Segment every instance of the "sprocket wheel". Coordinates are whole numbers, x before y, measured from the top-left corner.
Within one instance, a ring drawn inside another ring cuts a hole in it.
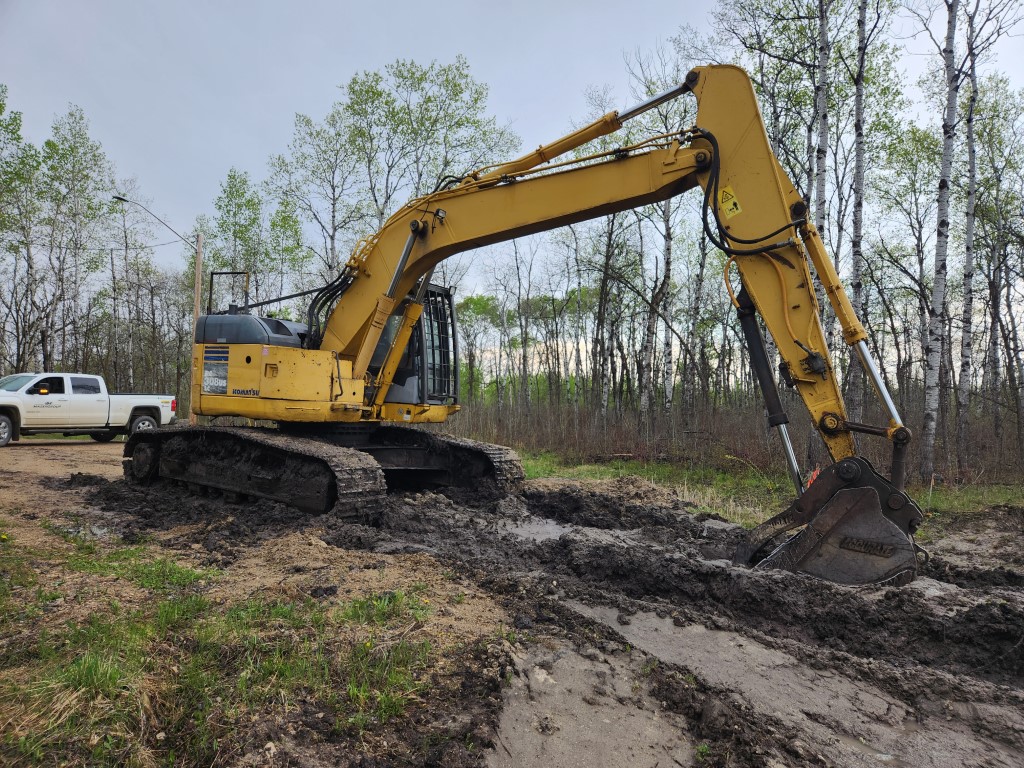
[[[127,468],[131,475],[131,479],[138,484],[147,484],[151,482],[157,477],[159,464],[159,456],[160,450],[157,444],[143,442],[136,446],[131,456],[131,460]]]

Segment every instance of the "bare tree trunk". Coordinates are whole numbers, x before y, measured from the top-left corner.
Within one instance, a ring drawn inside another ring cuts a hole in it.
[[[945,300],[950,222],[950,187],[954,154],[960,72],[955,61],[955,42],[960,0],[946,0],[947,26],[942,52],[944,74],[946,86],[946,101],[943,118],[943,145],[936,207],[937,229],[931,298],[928,314],[928,333],[925,357],[924,406],[921,446],[921,480],[928,483],[935,472],[935,448],[939,400],[940,370],[943,348],[946,343],[943,310]]]
[[[577,331],[575,340],[574,359],[575,381],[573,389],[573,404],[578,417],[580,403],[580,392],[584,382],[583,347],[583,336],[584,330],[582,296],[583,292],[582,273],[579,261],[579,246],[577,241],[575,250],[576,258],[576,292],[575,290]]]
[[[831,43],[828,33],[829,0],[817,0],[818,19],[817,62],[815,88],[815,113],[817,125],[815,148],[814,178],[815,190],[815,225],[820,233],[826,233],[826,216],[827,200],[826,195],[827,161],[829,140],[828,87],[828,70],[831,51]],[[816,430],[812,427],[807,444],[807,460],[809,465],[818,466],[824,462],[826,456],[822,442]],[[819,306],[825,308],[827,305],[820,281],[815,278],[815,290]]]
[[[647,307],[637,374],[637,386],[639,398],[639,414],[641,423],[648,424],[652,415],[652,404],[654,393],[654,370],[653,359],[659,312],[663,306],[670,287],[672,266],[672,243],[671,200],[666,200],[661,204],[662,244],[662,272],[660,280],[656,282],[653,296]]]
[[[662,311],[665,327],[663,343],[662,368],[662,411],[667,414],[671,412],[674,396],[674,360],[671,322],[671,296],[666,295],[662,305]]]
[[[1009,279],[1007,279],[1004,312],[999,314],[1001,331],[1007,356],[1007,380],[1011,389],[1016,413],[1017,459],[1024,456],[1024,352],[1020,332],[1020,323],[1015,316],[1014,302],[1011,295],[1012,291]]]
[[[977,152],[975,130],[975,110],[979,95],[978,72],[978,61],[999,39],[1017,24],[1022,14],[1019,0],[991,0],[983,5],[982,0],[975,0],[966,8],[968,69],[971,89],[966,122],[968,161],[968,188],[965,233],[965,260],[963,272],[963,285],[964,301],[962,317],[960,382],[957,392],[957,436],[956,440],[958,469],[962,473],[969,468],[968,446],[969,442],[967,429],[970,416],[970,394],[973,375],[973,309],[974,291],[976,206],[978,189],[977,170]]]
[[[701,311],[704,299],[703,292],[705,276],[709,253],[708,240],[702,232],[697,244],[699,256],[697,274],[694,282],[695,287],[692,302],[691,313],[686,343],[690,345],[697,339]],[[683,379],[684,392],[690,393],[691,398],[698,388],[698,381],[704,385],[700,389],[704,392],[709,383],[707,379],[707,370],[698,368],[688,363],[687,375]],[[702,359],[706,359],[704,343],[701,342]]]
[[[997,411],[998,397],[1001,385],[1002,369],[999,351],[999,337],[998,330],[1001,318],[1001,268],[998,263],[1001,256],[1001,244],[997,243],[991,250],[988,283],[989,321],[989,336],[983,371],[982,390],[984,402],[988,403],[989,419],[992,423],[993,430],[997,432],[1001,427],[1001,420]]]
[[[135,336],[135,329],[142,316],[138,300],[138,284],[136,279],[134,304],[129,313],[129,320],[127,324],[127,348],[126,352],[127,372],[126,392],[136,392],[135,373],[135,357],[136,353]],[[124,275],[126,282],[129,278],[129,252],[126,244],[125,253],[125,271]],[[129,296],[127,289],[124,295]]]
[[[975,127],[975,110],[978,98],[977,55],[973,42],[973,16],[968,16],[968,29],[969,73],[971,88],[966,119],[966,137],[968,162],[966,214],[964,241],[965,253],[962,277],[963,293],[963,304],[961,317],[960,360],[959,382],[956,391],[957,412],[956,437],[957,468],[961,476],[969,470],[968,441],[969,410],[973,370],[973,325],[974,275],[975,266],[974,239],[976,219],[977,179],[977,161]]]
[[[851,242],[852,260],[851,269],[852,273],[851,286],[853,307],[859,318],[864,316],[863,263],[863,220],[866,148],[864,133],[864,98],[868,43],[867,20],[868,0],[858,0],[858,37],[856,69],[854,75],[854,128],[855,132],[852,228]],[[863,421],[864,379],[858,356],[851,354],[848,370],[847,408],[850,419],[858,422]]]
[[[523,406],[529,406],[531,400],[529,381],[529,338],[528,327],[530,319],[533,255],[528,260],[524,261],[516,240],[512,241],[516,279],[516,298],[517,320],[520,338],[520,400]]]
[[[612,215],[604,220],[605,226],[604,243],[598,293],[598,304],[594,328],[595,337],[593,346],[591,375],[594,379],[594,389],[599,401],[597,405],[602,417],[606,416],[614,373],[611,369],[613,365],[614,349],[609,318],[611,313],[610,302],[612,298],[612,269],[616,248],[618,216]]]
[[[120,342],[118,338],[118,320],[119,302],[114,255],[114,249],[110,248],[111,287],[111,326],[110,333],[107,337],[112,348],[113,358],[113,375],[108,385],[115,391],[120,385]]]

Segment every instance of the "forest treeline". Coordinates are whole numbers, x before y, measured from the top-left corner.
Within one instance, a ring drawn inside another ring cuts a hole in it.
[[[910,5],[864,0],[725,0],[713,14],[707,35],[685,27],[663,44],[623,57],[632,92],[586,91],[592,114],[566,116],[566,130],[677,85],[695,64],[739,63],[752,75],[773,149],[802,194],[871,337],[870,343],[901,414],[916,434],[912,457],[920,480],[1010,477],[1024,465],[1024,95],[999,68],[993,49],[1021,20],[1017,0],[956,0]],[[703,236],[697,194],[492,247],[482,254],[448,260],[434,278],[457,289],[464,412],[450,426],[481,437],[581,456],[623,454],[707,461],[727,455],[760,466],[776,461],[723,276],[727,258]],[[176,240],[149,212],[144,180],[120,178],[78,107],[54,119],[50,136],[37,146],[22,136],[21,117],[0,84],[0,280],[0,373],[41,369],[102,373],[116,390],[174,391],[188,408],[194,249]],[[474,78],[466,58],[446,62],[396,61],[379,71],[356,73],[322,115],[295,115],[293,138],[261,168],[229,170],[209,216],[200,216],[184,237],[204,236],[204,271],[246,271],[250,280],[222,277],[209,300],[216,308],[312,289],[333,278],[359,240],[374,232],[403,203],[475,168],[514,157],[520,140],[487,109],[487,85]],[[823,316],[852,419],[884,424],[866,379],[843,345],[834,316]],[[596,148],[607,149],[691,125],[693,100],[677,99],[645,114]],[[823,460],[805,417],[797,436],[807,466]],[[921,74],[906,72],[907,44],[927,52]],[[280,316],[305,319],[301,299],[270,307]],[[181,251],[180,268],[159,267],[165,247]],[[803,416],[797,398],[786,395],[793,416]],[[868,455],[885,466],[883,450],[868,449]]]

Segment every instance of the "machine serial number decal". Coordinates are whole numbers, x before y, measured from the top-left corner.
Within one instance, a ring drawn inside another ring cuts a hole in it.
[[[742,209],[739,203],[734,191],[731,186],[724,186],[719,193],[719,207],[727,218],[731,218],[738,214],[742,213]]]
[[[232,395],[253,396],[259,396],[260,392],[258,389],[239,389],[235,388],[237,389],[232,389]]]
[[[844,537],[839,546],[844,549],[855,551],[884,558],[888,558],[893,556],[896,550],[894,546],[874,541],[851,537]]]

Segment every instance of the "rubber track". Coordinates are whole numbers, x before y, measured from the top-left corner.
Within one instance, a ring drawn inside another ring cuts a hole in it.
[[[135,447],[141,443],[164,443],[171,439],[185,435],[192,438],[198,450],[202,443],[198,438],[206,434],[228,437],[251,446],[261,446],[288,453],[297,458],[314,460],[326,463],[334,474],[338,498],[330,513],[343,521],[366,522],[381,508],[386,497],[386,486],[383,473],[378,463],[371,457],[355,449],[337,446],[328,442],[306,437],[294,437],[259,428],[211,427],[192,427],[138,432],[129,438],[124,449],[126,478],[132,480],[128,466]]]

